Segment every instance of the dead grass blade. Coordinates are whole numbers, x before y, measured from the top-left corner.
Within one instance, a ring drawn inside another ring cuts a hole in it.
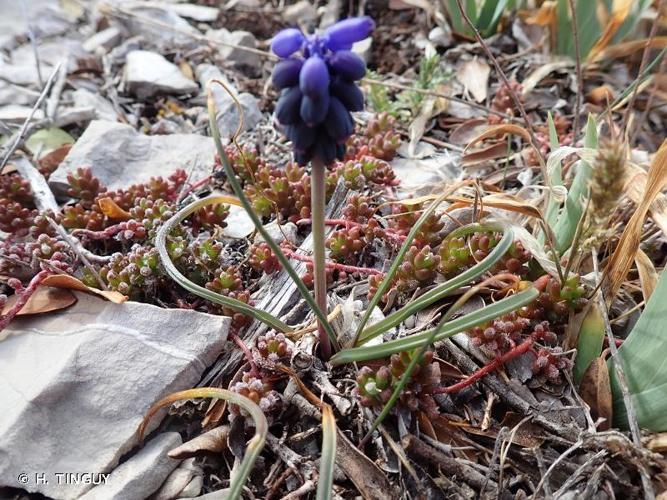
[[[588,60],[593,60],[609,43],[628,16],[635,0],[622,0],[613,2],[613,10],[610,17],[606,22],[604,29],[599,39],[591,49],[588,56]]]
[[[656,154],[648,173],[646,186],[644,194],[634,213],[625,228],[618,244],[605,270],[604,280],[607,284],[606,291],[606,299],[608,304],[617,293],[631,268],[639,247],[643,223],[653,201],[667,183],[667,140],[665,140]]]
[[[635,264],[636,264],[640,280],[644,301],[648,301],[656,287],[659,277],[659,275],[650,259],[643,250],[639,248],[635,256]]]

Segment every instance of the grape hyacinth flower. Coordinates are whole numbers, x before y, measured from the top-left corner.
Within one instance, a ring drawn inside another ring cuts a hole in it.
[[[353,133],[353,123],[350,112],[363,110],[363,95],[355,82],[364,76],[366,69],[365,61],[351,50],[353,43],[367,38],[375,26],[371,17],[357,17],[343,20],[329,27],[324,33],[307,36],[297,29],[291,28],[280,31],[272,40],[271,50],[282,59],[276,64],[272,76],[273,85],[282,90],[276,109],[277,120],[285,127],[285,134],[293,144],[295,160],[302,165],[315,158],[328,165],[337,158],[342,160],[345,150],[345,141]]]
[[[368,37],[375,26],[371,17],[357,17],[343,20],[333,25],[322,33],[306,36],[300,30],[293,28],[282,30],[272,39],[271,50],[282,59],[276,64],[272,76],[273,84],[282,91],[275,111],[277,119],[284,127],[285,134],[292,143],[296,162],[303,165],[311,161],[311,212],[314,259],[314,283],[315,299],[319,308],[326,313],[327,305],[325,257],[325,231],[324,226],[326,165],[344,157],[346,140],[353,133],[354,125],[350,112],[363,110],[363,94],[354,82],[364,77],[366,69],[365,63],[361,57],[351,51],[353,44]],[[331,344],[324,325],[318,321],[321,354],[324,359],[329,359],[331,352]]]

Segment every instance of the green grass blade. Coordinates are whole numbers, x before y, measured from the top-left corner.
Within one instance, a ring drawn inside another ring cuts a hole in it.
[[[476,24],[482,35],[484,38],[491,36],[496,32],[498,23],[504,11],[508,6],[508,0],[485,0],[480,11]]]
[[[262,236],[293,281],[302,296],[321,323],[334,346],[338,346],[337,338],[325,314],[318,306],[313,296],[291,265],[288,259],[266,230],[260,219],[254,211],[251,204],[245,195],[221,143],[219,130],[217,124],[215,102],[209,91],[208,102],[209,123],[211,130],[211,134],[229,183],[257,230]]]
[[[187,390],[174,393],[164,398],[151,407],[144,419],[138,433],[143,437],[143,432],[149,420],[159,409],[176,401],[187,399],[202,398],[213,398],[225,400],[242,408],[248,413],[253,420],[255,427],[255,434],[248,442],[244,457],[239,468],[234,477],[230,478],[230,485],[225,500],[240,500],[243,488],[256,460],[264,446],[268,430],[268,423],[265,416],[259,407],[251,400],[239,394],[224,389],[207,387]]]
[[[272,315],[243,302],[220,294],[207,289],[192,282],[177,269],[170,258],[166,245],[167,237],[176,225],[180,223],[188,216],[207,205],[225,202],[227,197],[221,196],[212,196],[194,202],[183,208],[161,226],[156,236],[155,245],[158,250],[163,267],[169,276],[181,286],[192,293],[209,301],[225,306],[254,318],[281,332],[290,332],[292,328]]]
[[[511,227],[505,227],[495,224],[471,224],[457,229],[448,235],[447,239],[467,235],[477,231],[500,231],[504,233],[502,239],[489,255],[474,266],[453,278],[439,285],[390,315],[381,321],[372,325],[363,331],[359,338],[359,345],[364,343],[388,330],[424,308],[441,299],[461,286],[473,280],[488,270],[507,252],[514,240],[514,233]]]
[[[586,160],[580,159],[574,166],[576,173],[568,194],[564,207],[554,227],[554,232],[556,239],[556,249],[561,255],[570,247],[581,219],[584,214],[584,210],[589,193],[589,184],[592,172],[592,168]],[[584,139],[585,148],[592,149],[597,149],[598,142],[595,119],[590,115],[589,116]]]
[[[574,380],[577,385],[581,382],[582,377],[592,361],[601,355],[605,333],[604,319],[596,303],[593,303],[582,323],[579,334],[577,344],[577,353],[573,369],[573,376]]]
[[[322,449],[321,453],[318,484],[316,498],[318,500],[329,500],[332,496],[333,477],[336,452],[336,444],[337,430],[335,418],[332,409],[327,403],[322,406]]]
[[[634,328],[618,350],[618,354],[622,361],[625,376],[634,405],[637,421],[640,427],[656,432],[667,432],[667,355],[667,307],[667,274],[663,271],[656,287]],[[613,364],[611,358],[608,363],[612,388],[615,425],[627,426],[627,414]]]
[[[398,269],[416,236],[418,231],[430,215],[434,212],[438,205],[444,201],[446,197],[450,195],[452,191],[448,190],[433,201],[433,202],[422,214],[410,231],[405,240],[392,264],[371,300],[363,317],[359,324],[350,345],[355,345],[360,336],[374,309],[378,304],[382,297],[388,289],[394,276]]]
[[[448,322],[443,326],[441,331],[434,337],[433,342],[445,339],[496,318],[501,315],[514,310],[535,300],[540,293],[532,287],[517,294],[510,296],[474,312]],[[383,343],[378,345],[357,347],[343,350],[334,355],[330,361],[334,366],[353,362],[384,358],[398,352],[411,350],[421,346],[424,341],[428,339],[433,330],[429,330],[421,333]]]

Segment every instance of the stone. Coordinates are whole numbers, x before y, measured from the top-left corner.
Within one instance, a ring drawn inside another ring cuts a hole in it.
[[[150,41],[161,48],[182,47],[188,47],[201,44],[191,35],[201,36],[200,32],[187,21],[170,9],[171,5],[160,5],[148,2],[134,1],[123,7],[139,16],[135,18],[130,16],[122,19],[122,23],[128,30],[132,36],[141,36]],[[172,28],[167,28],[142,22],[141,17],[146,17]]]
[[[203,89],[207,89],[210,81],[214,79],[223,81],[232,91],[239,101],[243,109],[244,115],[244,127],[242,131],[253,130],[262,119],[262,114],[259,108],[259,100],[249,93],[243,93],[239,94],[231,83],[225,78],[220,70],[215,66],[208,64],[201,64],[196,67],[195,72],[197,78]],[[211,88],[216,104],[216,115],[219,129],[222,139],[232,136],[236,131],[239,123],[239,115],[237,106],[232,97],[219,85],[212,85]]]
[[[220,56],[223,60],[245,66],[256,68],[261,65],[262,59],[258,54],[235,47],[237,46],[253,48],[257,48],[257,41],[254,35],[247,31],[238,30],[231,32],[226,29],[222,28],[217,30],[210,30],[205,34],[212,42],[220,44],[219,51]]]
[[[49,184],[56,194],[65,195],[67,188],[67,174],[83,166],[90,167],[93,174],[106,186],[111,189],[125,188],[132,184],[147,182],[152,177],[169,175],[180,167],[188,172],[190,182],[195,182],[210,174],[214,164],[215,147],[211,138],[195,134],[177,134],[165,136],[148,136],[135,131],[131,126],[119,123],[99,120],[94,120],[89,125],[54,173],[49,177]]]
[[[98,93],[94,93],[82,88],[72,91],[70,95],[73,101],[75,108],[93,108],[96,119],[111,121],[117,121],[117,114],[112,104]]]
[[[58,484],[55,472],[84,472],[107,473],[113,470],[121,458],[138,444],[137,431],[148,409],[163,396],[195,386],[223,349],[230,324],[230,318],[181,309],[166,309],[135,302],[115,304],[76,291],[78,302],[71,308],[46,315],[17,318],[0,335],[0,393],[3,409],[0,413],[0,486],[17,487],[16,479],[20,473],[43,472],[45,481],[28,481],[22,488],[59,500],[77,498],[92,488],[92,484]],[[163,409],[151,420],[146,432],[154,430],[167,411]],[[181,443],[179,438],[163,448],[160,454],[167,457],[167,451]],[[173,469],[175,465],[165,472],[163,478]]]
[[[197,5],[188,3],[178,4],[171,4],[166,6],[167,9],[182,17],[192,19],[199,22],[212,22],[217,20],[220,12],[220,8]]]
[[[121,39],[121,32],[116,26],[110,26],[88,38],[83,44],[83,48],[88,52],[94,53],[99,49],[102,53],[106,53],[119,43]]]
[[[371,56],[372,42],[372,36],[353,44],[352,51],[359,55],[367,64],[370,60]]]
[[[290,25],[298,25],[311,23],[317,19],[317,10],[308,0],[301,0],[285,8],[282,14],[282,16],[286,23]]]
[[[278,225],[279,224],[275,221],[264,226],[264,227],[273,241],[279,244],[286,240],[296,246],[298,228],[294,223],[290,222]],[[266,241],[261,234],[257,233],[254,239],[254,243],[260,243]]]
[[[193,480],[197,478],[201,479],[202,469],[195,464],[195,458],[190,458],[182,461],[178,467],[171,472],[159,489],[152,497],[151,500],[170,500],[176,498],[180,498],[184,497],[183,492],[186,488],[190,487],[189,496],[198,496],[201,490],[201,486],[197,491],[195,485],[190,486]]]
[[[166,432],[155,437],[133,456],[115,469],[103,483],[94,487],[78,500],[143,500],[147,498],[159,488],[165,480],[179,464],[179,460],[168,457],[167,452],[172,448],[179,445],[182,441],[180,435],[176,432]]]
[[[38,97],[38,92],[29,90],[23,87],[7,83],[0,81],[0,106],[9,104],[32,106],[36,101]]]
[[[199,89],[198,85],[183,74],[178,67],[167,60],[161,55],[154,52],[142,50],[135,50],[127,54],[124,76],[124,80],[128,90],[140,99],[145,99],[160,94],[169,94],[176,95],[197,93]]]
[[[32,106],[26,106],[10,104],[2,107],[0,107],[0,121],[9,123],[22,124],[25,120],[29,118],[32,111]],[[33,115],[33,120],[40,120],[44,118],[44,112],[40,109],[36,109]]]
[[[241,207],[230,205],[230,212],[226,220],[227,226],[222,231],[222,235],[232,238],[238,239],[247,237],[256,229],[253,222],[245,210]]]

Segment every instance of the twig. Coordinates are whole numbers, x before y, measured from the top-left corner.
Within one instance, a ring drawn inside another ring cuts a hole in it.
[[[627,144],[630,149],[631,149],[636,139],[637,135],[642,128],[642,124],[648,123],[648,116],[652,109],[652,105],[659,86],[658,82],[654,82],[649,93],[645,109],[643,112],[641,117],[638,122],[638,126],[632,128],[631,134]],[[667,62],[667,59],[663,59],[658,70],[658,74],[665,74],[665,66]]]
[[[638,75],[642,74],[647,63],[652,43],[657,31],[658,23],[661,18],[661,14],[662,0],[658,0],[657,7],[657,14],[652,24],[649,36],[645,44],[639,69]],[[637,96],[639,85],[635,85],[632,95],[626,109],[623,120],[623,124],[620,130],[625,130],[628,124],[629,118]]]
[[[498,74],[502,80],[516,107],[520,113],[525,123],[533,144],[538,144],[535,135],[533,127],[524,107],[515,91],[511,86],[509,80],[497,60],[474,24],[470,19],[462,3],[462,0],[456,0],[459,9],[462,16],[472,31],[473,31],[478,42],[494,66]],[[547,179],[546,165],[542,154],[536,147],[536,154],[540,164],[544,178]]]
[[[577,83],[577,94],[575,104],[573,127],[573,142],[575,145],[579,129],[580,112],[581,102],[584,90],[583,79],[583,74],[581,64],[580,43],[579,39],[575,3],[574,5],[574,0],[569,0],[569,4],[572,18],[573,34],[575,48]]]
[[[465,379],[457,383],[450,386],[437,388],[433,391],[436,394],[449,394],[457,392],[471,385],[486,375],[494,371],[509,361],[529,351],[533,344],[532,338],[527,340],[511,349],[511,350],[501,356],[496,358],[490,363],[486,365]]]
[[[532,496],[531,495],[531,500],[535,500],[547,478],[559,463],[563,461],[568,456],[578,449],[583,446],[583,441],[580,439],[576,442],[556,459],[547,470],[540,480]]]
[[[37,109],[39,109],[56,77],[63,62],[59,62],[49,78],[33,108],[24,122],[18,134],[13,142],[9,145],[3,158],[0,162],[0,170],[4,167],[13,153],[21,142],[26,134],[30,123]]]

